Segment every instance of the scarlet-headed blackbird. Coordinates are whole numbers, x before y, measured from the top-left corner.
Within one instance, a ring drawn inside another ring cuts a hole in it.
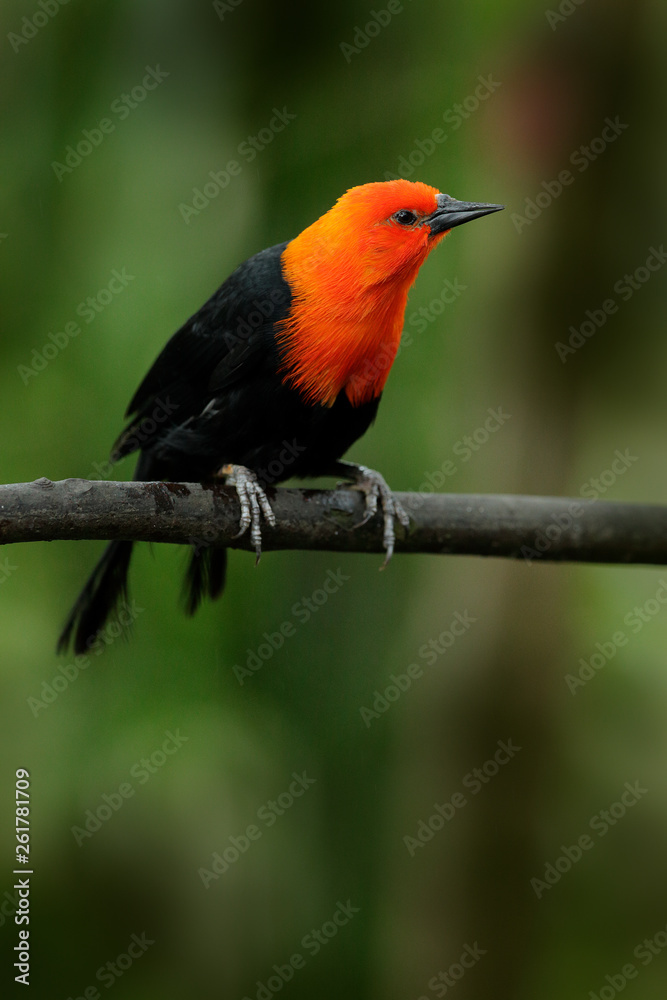
[[[292,240],[261,251],[240,265],[210,298],[169,340],[132,398],[125,415],[133,417],[111,451],[113,462],[139,449],[135,480],[207,481],[219,474],[235,484],[241,504],[241,534],[248,528],[258,556],[261,544],[260,516],[274,524],[274,517],[263,487],[294,477],[344,476],[365,492],[367,519],[382,505],[387,560],[394,549],[394,519],[407,526],[408,518],[379,473],[339,460],[372,423],[400,340],[408,291],[428,254],[450,229],[498,210],[504,206],[458,201],[423,183],[396,180],[362,185],[348,190],[329,211]],[[58,644],[59,652],[72,645],[78,654],[89,648],[119,598],[126,595],[132,541],[114,541],[108,545],[69,615]],[[194,545],[185,582],[186,610],[193,614],[203,596],[217,597],[225,586],[226,550]]]

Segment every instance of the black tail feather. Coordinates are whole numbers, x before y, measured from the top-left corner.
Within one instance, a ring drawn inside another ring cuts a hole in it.
[[[71,644],[76,655],[84,653],[89,649],[97,634],[102,628],[111,612],[121,598],[127,598],[127,579],[133,543],[128,541],[113,541],[108,545],[81,592],[69,615],[57,644],[57,653],[66,653]]]
[[[194,547],[192,553],[183,584],[183,601],[186,613],[191,616],[195,613],[203,598],[207,597],[214,599],[220,596],[224,589],[226,576],[227,560],[227,549],[204,547]]]
[[[128,588],[128,573],[133,545],[132,541],[113,541],[108,545],[83,588],[68,617],[57,644],[57,653],[66,653],[70,647],[78,654],[84,653],[89,649],[108,618],[121,599],[127,600]],[[187,613],[192,616],[204,598],[215,599],[221,595],[225,584],[227,557],[226,550],[204,546],[193,548],[183,587],[183,602]],[[134,476],[135,481],[149,481],[162,478],[164,469],[157,465],[150,454],[141,452]]]

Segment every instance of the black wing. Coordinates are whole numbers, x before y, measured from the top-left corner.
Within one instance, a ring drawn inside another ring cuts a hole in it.
[[[112,448],[112,462],[139,449],[150,449],[172,429],[185,426],[203,413],[220,392],[227,390],[236,382],[248,378],[265,357],[268,349],[274,350],[273,325],[286,316],[290,303],[290,289],[282,274],[281,258],[286,242],[257,253],[238,267],[203,306],[171,337],[136,391],[127,409],[126,416],[135,415]]]

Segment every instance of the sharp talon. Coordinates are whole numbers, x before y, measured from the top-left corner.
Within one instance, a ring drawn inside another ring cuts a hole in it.
[[[370,511],[367,509],[362,519],[352,526],[352,531],[362,526],[368,522],[372,517],[375,511]]]
[[[358,466],[359,477],[352,487],[364,492],[366,500],[366,508],[364,518],[352,527],[356,528],[366,523],[376,514],[379,499],[381,503],[384,521],[383,538],[383,544],[386,553],[384,561],[380,569],[384,569],[393,555],[395,546],[395,534],[394,521],[398,520],[404,528],[409,528],[409,516],[403,507],[394,496],[381,474],[362,466]]]
[[[219,474],[226,476],[236,489],[241,510],[238,533],[233,538],[240,538],[250,527],[250,542],[256,553],[255,566],[259,563],[261,555],[261,519],[262,513],[272,528],[276,523],[276,519],[264,490],[259,484],[253,471],[242,466],[229,464],[222,467]]]

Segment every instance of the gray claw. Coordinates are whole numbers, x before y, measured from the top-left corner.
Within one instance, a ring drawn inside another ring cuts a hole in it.
[[[241,508],[240,525],[236,538],[241,537],[250,526],[250,537],[251,543],[256,553],[256,565],[261,557],[261,514],[273,528],[277,522],[264,490],[259,484],[255,472],[245,467],[237,465],[224,465],[221,471],[235,487]]]
[[[365,514],[362,520],[356,527],[367,522],[376,514],[379,499],[381,501],[384,520],[383,543],[386,553],[385,559],[382,565],[382,569],[387,565],[393,554],[395,543],[395,535],[394,522],[396,518],[405,528],[409,527],[409,516],[392,492],[383,477],[377,472],[363,466],[359,466],[360,479],[352,486],[365,493]]]

